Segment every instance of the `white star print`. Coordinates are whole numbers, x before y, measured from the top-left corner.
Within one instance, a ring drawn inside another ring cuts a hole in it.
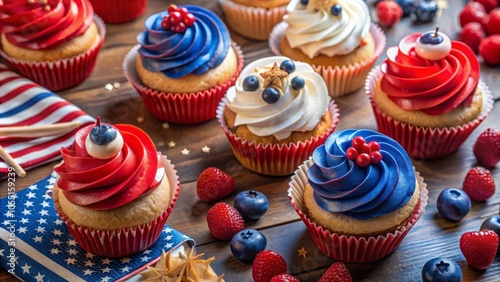
[[[20,222],[23,224],[25,224],[29,222],[29,220],[25,218],[22,218]]]
[[[86,261],[85,264],[85,266],[87,266],[91,267],[95,264],[93,263],[89,260],[90,261]]]
[[[36,237],[32,239],[36,242],[42,242],[42,237],[40,236],[34,236]]]
[[[145,256],[141,258],[141,262],[146,262],[151,258],[149,256]]]
[[[86,270],[84,270],[84,276],[89,275],[90,275],[94,272],[96,272],[89,269]]]
[[[19,233],[21,233],[25,234],[27,232],[27,228],[25,227],[20,227],[18,230]]]
[[[33,202],[31,201],[27,201],[23,204],[27,207],[33,207]]]
[[[51,196],[47,194],[44,194],[43,197],[45,199],[51,199]]]
[[[62,234],[61,230],[56,229],[51,232],[56,236],[61,236]]]
[[[38,224],[43,224],[47,223],[47,220],[42,218],[41,218],[36,221],[40,223]]]
[[[102,278],[101,282],[108,282],[111,278],[108,276],[106,276]]]
[[[119,269],[123,272],[127,272],[131,269],[127,266],[124,267]]]
[[[33,190],[37,190],[37,186],[38,185],[34,184],[30,186],[29,185],[28,189]]]
[[[63,221],[59,219],[57,219],[53,222],[57,225],[62,225]]]
[[[36,229],[37,233],[42,233],[42,235],[45,231],[45,228],[40,226],[39,225]]]
[[[46,210],[42,210],[38,213],[43,216],[45,215],[48,215],[48,211]]]
[[[43,279],[45,275],[42,275],[38,272],[37,276],[33,277],[35,278],[37,282],[43,282]]]
[[[70,249],[67,251],[71,254],[69,255],[76,255],[77,253],[78,252],[74,249]]]
[[[94,256],[92,253],[88,252],[86,252],[86,258],[93,258]]]
[[[209,147],[205,145],[206,146],[202,147],[202,152],[205,153],[209,153],[210,151],[210,147]]]
[[[111,261],[111,260],[107,258],[101,261],[103,262],[101,263],[109,265]]]
[[[9,225],[10,224],[10,220],[5,220],[1,223],[4,225]]]
[[[74,264],[75,263],[75,259],[73,258],[67,258],[65,261],[67,262],[67,266],[69,264]]]
[[[122,258],[121,263],[126,264],[124,263],[129,263],[131,259],[127,257],[123,258],[123,260]]]
[[[33,198],[37,197],[36,196],[33,192],[30,191],[26,196],[30,199]]]
[[[49,178],[48,182],[50,183],[48,184],[54,184],[56,182],[56,178],[52,177],[53,178]]]
[[[5,249],[0,249],[0,256],[4,257],[2,256],[4,256],[3,251],[4,253]]]
[[[108,273],[112,270],[108,267],[107,267],[103,269],[102,268],[102,273]]]
[[[26,273],[30,274],[29,273],[31,266],[27,265],[27,263],[25,263],[25,265],[21,267],[23,271],[23,274]]]
[[[31,211],[26,209],[24,209],[22,213],[24,215],[31,215]]]
[[[52,253],[50,254],[58,254],[60,251],[56,248],[52,248],[50,252]]]
[[[72,239],[71,238],[68,242],[69,245],[72,246],[76,246],[77,242],[76,244],[76,240]]]
[[[151,253],[152,250],[149,249],[142,252],[145,254],[147,254]]]
[[[169,235],[165,237],[166,240],[170,240],[173,238],[171,237],[173,236]]]
[[[41,205],[43,206],[41,207],[49,207],[50,206],[48,202],[44,201],[44,203],[43,201]]]
[[[173,230],[172,229],[168,227],[163,231],[168,234],[169,233]]]
[[[52,242],[52,244],[57,245],[59,245],[63,243],[58,239],[53,239]]]
[[[168,249],[172,248],[173,244],[172,243],[168,243],[164,246]]]

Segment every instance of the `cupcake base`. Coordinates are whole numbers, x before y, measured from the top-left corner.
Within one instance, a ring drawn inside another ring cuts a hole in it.
[[[286,5],[267,9],[268,8],[252,7],[238,4],[230,0],[218,0],[221,6],[225,16],[226,21],[228,24],[234,31],[243,36],[251,39],[263,41],[268,40],[270,34],[274,26],[280,22],[286,12]]]
[[[362,263],[369,262],[381,259],[392,253],[399,245],[424,212],[426,207],[428,198],[426,186],[418,172],[415,172],[420,192],[420,201],[417,205],[413,214],[406,224],[398,230],[383,235],[366,237],[358,237],[342,235],[333,232],[317,225],[310,219],[304,211],[304,190],[308,180],[307,171],[313,163],[312,157],[301,165],[296,171],[289,184],[288,195],[291,202],[292,206],[305,224],[317,247],[326,255],[334,259],[346,262],[357,263]]]
[[[94,15],[94,21],[98,29],[100,37],[99,42],[86,52],[76,56],[52,62],[34,62],[15,59],[10,57],[0,49],[0,56],[7,62],[11,69],[23,76],[52,91],[58,91],[75,86],[84,81],[91,73],[94,67],[98,53],[104,41],[106,34],[105,24],[99,16]]]
[[[145,86],[139,79],[136,69],[136,59],[140,45],[134,46],[125,57],[123,65],[124,73],[127,79],[134,87],[138,92],[150,113],[160,119],[171,123],[182,124],[194,124],[204,122],[209,120],[215,118],[218,104],[224,96],[228,88],[234,84],[243,67],[243,55],[239,46],[233,42],[232,46],[237,57],[238,64],[235,73],[230,79],[223,83],[206,90],[193,93],[167,93],[158,91]]]
[[[149,247],[155,243],[160,235],[165,224],[177,201],[180,190],[180,183],[178,179],[177,173],[170,161],[162,155],[165,169],[165,177],[167,177],[172,191],[172,199],[166,210],[155,219],[148,223],[126,228],[111,230],[94,229],[79,225],[73,222],[61,209],[57,195],[53,192],[54,202],[54,206],[57,212],[66,225],[70,233],[84,250],[100,256],[113,257],[122,257],[137,253]]]
[[[441,128],[432,128],[414,125],[397,120],[382,111],[377,105],[374,100],[373,95],[378,80],[382,78],[383,74],[377,66],[369,73],[365,86],[365,90],[370,100],[377,123],[378,131],[394,139],[404,147],[410,157],[415,158],[435,158],[448,155],[458,150],[459,148],[472,132],[487,116],[493,107],[493,98],[490,89],[480,80],[478,86],[483,96],[483,101],[482,110],[480,114],[476,119],[461,125],[453,127]]]
[[[217,117],[228,139],[236,159],[244,166],[248,169],[261,174],[275,176],[282,176],[292,174],[300,164],[310,156],[317,147],[324,143],[327,137],[333,132],[337,125],[340,117],[339,111],[333,100],[329,103],[328,108],[332,118],[332,122],[329,128],[320,136],[313,137],[305,142],[292,143],[285,145],[257,143],[253,141],[250,142],[235,135],[227,126],[224,116],[224,109],[227,102],[225,97],[218,106],[217,113]]]
[[[374,39],[375,43],[375,51],[372,57],[368,59],[352,65],[344,66],[339,66],[311,65],[316,72],[322,76],[328,88],[329,94],[333,98],[338,97],[352,93],[363,87],[366,77],[381,54],[385,47],[387,40],[382,30],[376,25],[372,23],[370,27],[370,32]],[[274,27],[269,38],[269,45],[272,51],[276,55],[282,55],[281,50],[280,43],[289,24],[282,22]]]

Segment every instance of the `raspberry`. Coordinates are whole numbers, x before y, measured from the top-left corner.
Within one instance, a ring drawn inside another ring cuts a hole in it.
[[[472,22],[477,22],[483,24],[484,20],[486,19],[488,15],[483,5],[477,2],[469,2],[462,10],[459,15],[459,18],[461,27],[464,27],[467,23]]]
[[[212,201],[217,201],[222,199],[229,195],[234,191],[235,187],[235,182],[233,178],[219,169],[214,167],[209,167],[202,172],[199,177],[197,182],[196,189],[197,194],[201,201],[207,202]]]
[[[482,40],[479,46],[479,53],[483,58],[486,64],[493,66],[500,65],[500,34],[495,34],[489,36]]]
[[[385,26],[390,27],[397,23],[401,18],[403,14],[403,11],[401,7],[397,2],[389,0],[379,2],[376,6],[376,11],[378,19],[380,24]]]
[[[476,22],[470,22],[465,25],[460,35],[459,40],[465,43],[476,53],[478,52],[478,48],[481,41],[482,40],[486,37],[485,33],[481,24]]]
[[[468,264],[472,267],[478,269],[487,269],[492,262],[496,254],[499,242],[499,238],[497,234],[491,230],[485,229],[477,232],[467,232],[462,235],[460,239],[460,248]]]
[[[500,34],[500,8],[496,8],[498,9],[495,9],[490,12],[488,17],[485,22],[485,28],[488,35],[499,34]]]
[[[264,250],[259,253],[254,260],[252,266],[252,276],[255,282],[270,282],[273,277],[279,274],[287,273],[287,265],[285,260],[280,254],[275,252],[271,250]]]
[[[207,213],[207,217],[206,218],[210,232],[216,238],[220,240],[228,240],[232,238],[236,233],[244,229],[244,220],[240,213],[233,207],[228,204],[223,202],[219,202],[214,205]]]
[[[491,128],[488,128],[483,132],[479,135],[474,145],[473,152],[476,158],[481,165],[487,168],[493,168],[500,160],[500,130],[496,130]]]
[[[322,276],[318,282],[352,282],[352,278],[346,266],[341,262],[337,262],[332,264]]]
[[[490,171],[482,167],[473,167],[467,174],[464,181],[463,185],[463,189],[473,201],[484,201],[490,198],[494,194],[495,190],[495,183]]]

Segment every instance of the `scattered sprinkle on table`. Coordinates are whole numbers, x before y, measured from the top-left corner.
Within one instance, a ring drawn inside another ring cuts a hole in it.
[[[187,155],[191,152],[186,148],[184,148],[181,152],[181,154],[186,155]]]
[[[299,254],[299,256],[306,258],[305,257],[307,256],[308,252],[308,250],[307,252],[303,246],[302,248],[298,250]]]
[[[137,122],[140,123],[144,122],[144,117],[140,116],[138,117],[137,118]]]
[[[172,148],[176,146],[176,141],[175,143],[172,139],[171,141],[169,141],[167,145],[168,145],[169,148]]]
[[[109,83],[107,84],[106,84],[104,88],[109,91],[112,91],[113,89],[113,85]]]
[[[167,123],[163,123],[162,126],[163,129],[168,129],[169,128],[169,124]]]
[[[209,153],[210,151],[210,147],[209,147],[205,145],[206,146],[202,147],[202,152],[205,153]]]

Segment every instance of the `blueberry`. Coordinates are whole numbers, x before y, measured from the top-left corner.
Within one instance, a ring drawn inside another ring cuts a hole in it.
[[[444,39],[439,33],[433,32],[428,32],[424,34],[419,39],[421,43],[426,44],[437,45],[443,42],[444,40]]]
[[[295,71],[295,65],[293,61],[291,60],[284,60],[280,65],[279,67],[280,69],[285,71],[289,74]]]
[[[440,193],[437,200],[437,208],[441,216],[447,220],[452,221],[459,221],[463,218],[469,213],[471,206],[471,201],[469,197],[463,190],[455,188],[447,188]]]
[[[230,242],[230,248],[233,255],[237,258],[244,261],[251,261],[255,258],[258,253],[266,248],[267,241],[264,235],[260,232],[256,230],[252,229],[244,229],[234,235]]]
[[[106,124],[101,124],[94,127],[93,127],[89,135],[90,139],[94,144],[99,145],[107,144],[111,142],[116,139],[117,135],[117,132],[115,128],[110,125]]]
[[[397,0],[395,1],[399,4],[403,11],[403,17],[406,17],[410,15],[412,10],[413,10],[415,4],[414,2],[416,1],[412,0]]]
[[[330,11],[333,16],[339,16],[342,12],[342,7],[338,4],[336,4],[332,6]]]
[[[307,5],[309,0],[301,0],[301,4],[303,5]]]
[[[243,80],[243,84],[242,85],[244,90],[247,91],[253,91],[257,90],[259,86],[259,82],[258,78],[254,75],[250,75]]]
[[[244,219],[251,220],[257,220],[266,213],[269,207],[269,202],[267,197],[262,193],[257,191],[251,190],[243,191],[237,194],[234,201],[234,207],[240,212]]]
[[[458,282],[462,281],[462,272],[459,266],[453,261],[446,258],[434,258],[426,262],[422,270],[422,278],[423,282]]]
[[[272,87],[267,87],[262,93],[262,98],[266,103],[271,104],[276,103],[279,99],[280,98],[280,94],[278,90]]]
[[[300,77],[296,76],[291,81],[291,87],[295,90],[299,90],[303,88],[304,88],[305,84],[305,80]]]
[[[436,15],[438,10],[438,6],[434,0],[419,0],[417,3],[416,1],[413,11],[416,20],[423,23],[432,21]]]
[[[488,229],[493,231],[498,235],[500,236],[500,216],[495,216],[487,219],[483,222],[480,228],[480,230],[484,229]],[[500,252],[500,246],[499,244],[498,252]]]

